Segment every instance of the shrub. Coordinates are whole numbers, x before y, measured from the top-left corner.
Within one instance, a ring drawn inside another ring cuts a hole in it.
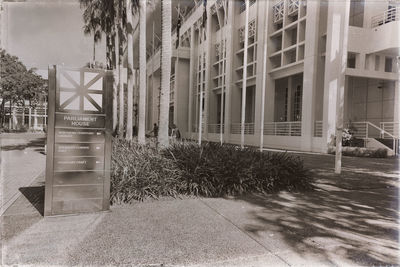
[[[253,192],[263,193],[281,190],[292,190],[308,188],[310,184],[309,178],[301,160],[297,157],[291,156],[285,153],[261,153],[254,148],[249,148],[241,149],[234,145],[227,144],[221,145],[217,143],[204,143],[201,147],[194,143],[177,143],[162,152],[164,156],[175,162],[180,170],[184,172],[186,182],[194,191],[197,195],[208,196],[213,196],[234,195]]]
[[[158,152],[155,146],[150,144],[140,145],[114,138],[113,149],[111,187],[111,199],[113,203],[130,202],[134,200],[142,200],[146,198],[157,198],[161,196],[169,196],[188,195],[214,197],[229,195],[237,195],[247,193],[262,193],[275,192],[281,190],[298,190],[311,188],[311,179],[300,158],[283,153],[261,153],[253,148],[241,149],[234,145],[211,143],[205,143],[201,146],[191,142],[181,143],[175,142],[168,148]]]
[[[181,190],[179,188],[182,184],[180,171],[176,168],[173,162],[161,156],[154,146],[146,145],[140,145],[134,142],[131,143],[122,139],[113,138],[112,166],[111,181],[111,198],[112,202],[122,203],[120,202],[128,203],[134,200],[142,200],[149,197],[156,198],[163,196],[176,196]]]

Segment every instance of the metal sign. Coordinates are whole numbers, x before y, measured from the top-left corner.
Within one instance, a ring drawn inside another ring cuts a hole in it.
[[[45,216],[72,214],[109,210],[111,154],[112,112],[112,82],[113,77],[111,72],[83,68],[79,69],[64,68],[59,66],[50,66],[49,73],[48,119],[46,169],[45,196]]]

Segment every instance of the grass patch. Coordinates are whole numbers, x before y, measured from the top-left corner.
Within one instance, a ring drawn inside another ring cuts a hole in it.
[[[180,195],[215,197],[237,195],[249,193],[263,193],[276,192],[282,190],[295,191],[311,188],[311,179],[300,158],[284,153],[266,152],[261,154],[256,148],[249,148],[241,149],[236,146],[227,144],[221,145],[217,143],[205,143],[201,146],[191,142],[173,144],[167,149],[158,151],[154,145],[140,145],[136,143],[132,143],[119,139],[114,139],[113,146],[111,185],[111,203],[127,203],[148,198],[157,198],[163,196],[169,196],[176,197]]]

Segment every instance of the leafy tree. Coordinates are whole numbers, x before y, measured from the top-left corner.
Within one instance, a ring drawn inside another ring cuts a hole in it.
[[[39,75],[35,73],[35,69],[27,69],[25,65],[15,56],[10,55],[4,49],[0,49],[0,101],[1,123],[4,123],[5,111],[5,103],[9,101],[14,104],[25,106],[25,101],[28,101],[30,106],[35,107],[42,98],[47,95],[47,82]]]

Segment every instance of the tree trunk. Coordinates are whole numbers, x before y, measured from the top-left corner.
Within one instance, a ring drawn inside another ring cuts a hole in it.
[[[118,78],[117,85],[119,93],[119,109],[118,128],[118,132],[121,137],[123,136],[124,132],[124,87],[122,83],[121,85],[121,64],[120,47],[121,45],[120,40],[121,42],[120,33],[120,29],[119,31],[121,19],[120,21],[119,5],[117,8],[117,31],[115,40],[116,44],[115,50],[117,55],[117,70]]]
[[[120,80],[118,68],[119,64],[119,48],[118,50],[119,45],[119,41],[118,34],[117,30],[115,30],[114,44],[115,64],[116,65],[113,64],[114,73],[113,94],[113,132],[115,132],[117,128],[118,120],[118,98],[119,80]],[[119,28],[118,27],[118,23],[116,21],[115,23],[115,29]]]
[[[146,0],[140,0],[139,13],[139,47],[139,94],[138,117],[138,142],[144,144],[145,142],[146,108],[146,47]]]
[[[92,67],[94,67],[95,61],[95,48],[96,44],[95,40],[95,36],[94,34],[93,41],[93,61],[92,65],[93,63]]]
[[[159,132],[158,139],[160,147],[167,147],[169,144],[168,130],[169,120],[169,113],[170,91],[170,84],[171,62],[172,49],[171,48],[171,23],[172,17],[171,0],[162,0],[161,4],[162,16],[162,35],[161,58],[161,84],[160,107],[160,119]]]
[[[132,140],[133,120],[133,93],[134,87],[133,89],[134,84],[133,67],[133,30],[132,7],[132,0],[126,0],[126,4],[127,24],[126,29],[127,27],[127,63],[128,61],[127,68],[127,111],[126,140]]]

